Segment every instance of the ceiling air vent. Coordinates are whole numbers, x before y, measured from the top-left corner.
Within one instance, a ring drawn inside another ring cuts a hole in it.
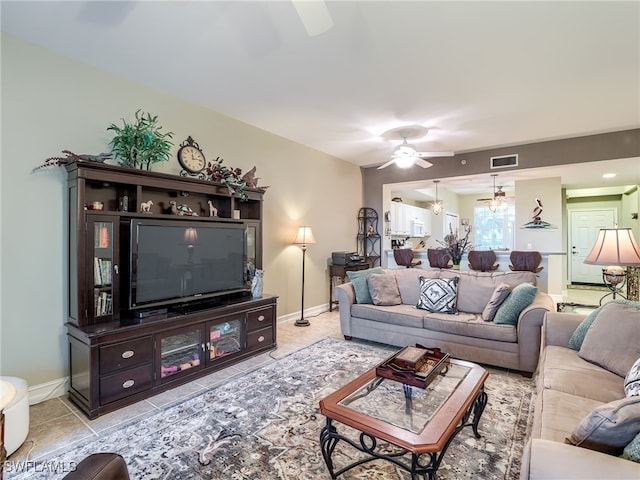
[[[518,154],[512,154],[510,155],[505,155],[501,156],[491,157],[490,166],[491,169],[511,167],[518,166]]]

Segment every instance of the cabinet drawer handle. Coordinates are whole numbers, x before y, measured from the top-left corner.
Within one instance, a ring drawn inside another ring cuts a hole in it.
[[[265,320],[265,316],[264,315],[260,315],[257,320],[260,322],[264,321]]]
[[[122,386],[125,390],[126,389],[130,388],[134,386],[135,382],[133,379],[130,379],[126,381],[122,384]]]
[[[123,359],[128,359],[134,356],[135,352],[131,350],[126,350],[128,351],[124,351],[121,356],[122,356]]]
[[[266,339],[265,338],[264,336],[259,336],[257,340],[259,341],[257,342],[262,342]]]

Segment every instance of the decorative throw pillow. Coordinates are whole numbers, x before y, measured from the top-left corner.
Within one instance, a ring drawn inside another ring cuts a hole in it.
[[[347,275],[353,285],[354,290],[357,303],[362,304],[371,304],[372,302],[367,281],[367,277],[372,274],[381,274],[383,271],[381,267],[376,267],[365,270],[353,271],[347,271]]]
[[[610,454],[620,455],[625,446],[629,444],[640,431],[640,396],[636,396],[613,401],[596,407],[584,418],[580,422],[566,439],[566,443]]]
[[[506,324],[517,325],[519,316],[524,309],[532,303],[536,296],[538,291],[537,287],[528,283],[522,283],[513,288],[511,292],[498,309],[493,320],[496,324]]]
[[[640,433],[635,436],[633,440],[625,447],[623,453],[620,458],[622,458],[636,462],[640,463]]]
[[[373,304],[378,305],[397,305],[402,303],[400,293],[395,276],[391,274],[372,274],[367,277],[368,285]]]
[[[595,319],[604,306],[604,305],[599,307],[590,313],[586,317],[575,330],[568,342],[567,347],[576,351],[579,351],[582,344],[585,336],[588,330]]]
[[[456,306],[457,300],[457,287],[459,280],[458,276],[447,279],[438,278],[434,279],[421,276],[419,277],[420,285],[420,294],[416,307],[420,309],[427,310],[434,313],[443,313],[456,314],[457,310]]]
[[[629,371],[626,375],[624,385],[625,393],[627,397],[636,396],[640,395],[640,358],[638,358]]]
[[[492,321],[494,318],[499,308],[508,296],[510,292],[510,286],[505,283],[501,283],[495,288],[489,301],[484,309],[482,313],[482,317],[484,321]]]
[[[585,337],[578,354],[582,359],[600,366],[624,378],[640,355],[640,303],[627,301],[623,302],[613,301],[605,304],[586,333]]]

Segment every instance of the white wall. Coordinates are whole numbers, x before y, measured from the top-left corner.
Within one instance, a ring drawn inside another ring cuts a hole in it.
[[[356,249],[357,213],[362,204],[362,178],[358,167],[219,114],[2,34],[2,82],[1,211],[2,217],[1,260],[0,374],[24,377],[32,385],[55,382],[66,375],[67,365],[65,321],[67,309],[67,207],[65,170],[59,167],[31,174],[31,170],[49,157],[62,155],[61,150],[68,149],[77,153],[97,153],[109,150],[108,143],[112,136],[105,127],[123,117],[130,119],[138,108],[158,116],[164,130],[175,132],[173,159],[152,169],[176,174],[179,170],[175,155],[177,145],[190,135],[199,143],[209,160],[221,155],[227,165],[247,170],[256,165],[261,185],[269,185],[264,202],[264,245],[265,293],[278,295],[278,317],[295,318],[300,308],[301,249],[290,244],[299,224],[312,225],[318,244],[308,248],[306,261],[305,306],[309,309],[322,309],[328,302],[327,260],[332,251]]]

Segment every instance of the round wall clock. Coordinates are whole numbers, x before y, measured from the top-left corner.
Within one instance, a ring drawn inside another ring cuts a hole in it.
[[[197,175],[202,172],[206,165],[205,157],[197,142],[194,141],[190,135],[180,146],[177,155],[179,163],[187,174],[193,175]]]

